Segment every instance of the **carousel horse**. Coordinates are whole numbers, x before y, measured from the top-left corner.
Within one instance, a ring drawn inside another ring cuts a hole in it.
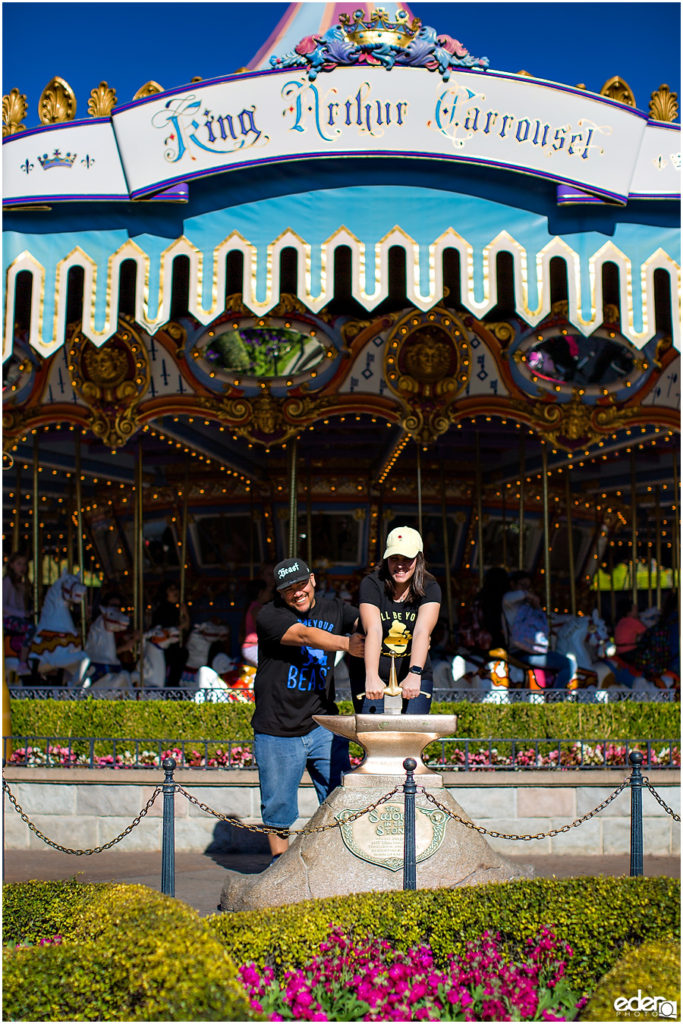
[[[60,670],[65,671],[69,685],[80,685],[88,662],[70,612],[70,606],[82,600],[88,590],[77,576],[64,571],[59,578],[47,591],[35,635],[31,644],[27,660],[30,666],[36,669],[40,676]]]
[[[83,689],[129,689],[131,684],[130,673],[122,669],[116,650],[116,633],[124,631],[129,626],[130,618],[118,608],[102,606],[100,616],[93,622],[88,633],[85,650],[90,662],[83,683]]]
[[[194,626],[186,643],[188,653],[186,662],[180,681],[181,687],[192,689],[198,685],[198,673],[201,668],[208,667],[210,650],[214,643],[225,643],[229,636],[229,627],[225,624],[209,620]]]
[[[181,632],[178,626],[168,627],[156,626],[143,635],[143,681],[142,685],[146,688],[161,688],[165,686],[166,676],[166,662],[164,652],[170,646],[181,641]],[[139,670],[130,673],[132,683],[138,686],[139,676]]]
[[[614,652],[613,643],[606,625],[595,608],[590,616],[580,615],[554,616],[553,623],[556,640],[555,650],[570,657],[575,663],[575,670],[568,688],[572,690],[595,685],[597,690],[602,690],[614,683],[614,674],[609,659]]]

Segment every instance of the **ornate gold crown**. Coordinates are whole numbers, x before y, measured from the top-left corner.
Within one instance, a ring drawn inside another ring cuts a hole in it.
[[[421,20],[415,17],[410,23],[408,13],[402,10],[397,13],[395,21],[391,21],[388,12],[381,8],[373,9],[367,21],[363,10],[356,10],[351,17],[343,12],[339,17],[340,24],[348,40],[359,46],[371,47],[389,45],[400,48],[406,48],[415,37],[421,26]]]

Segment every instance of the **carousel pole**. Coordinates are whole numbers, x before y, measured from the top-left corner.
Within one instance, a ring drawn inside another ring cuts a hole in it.
[[[518,570],[524,570],[524,522],[525,500],[525,440],[522,436],[520,440],[520,481],[519,504],[519,533],[518,556]]]
[[[475,475],[476,497],[477,530],[479,587],[483,587],[484,575],[483,527],[483,514],[482,491],[481,472],[480,441],[478,429],[475,433]]]
[[[81,463],[81,436],[77,435],[75,443],[76,511],[77,515],[76,527],[77,531],[77,558],[81,581],[85,584],[85,572],[83,538],[83,509]],[[86,641],[85,597],[80,602],[81,618],[81,640],[84,649]]]
[[[571,496],[569,470],[565,470],[565,497],[568,543],[568,562],[570,586],[570,606],[572,616],[576,616],[576,597],[575,574],[574,552],[573,545],[573,528]]]
[[[630,475],[631,497],[631,551],[632,573],[632,596],[633,604],[637,606],[638,602],[637,557],[637,519],[636,486],[635,452],[631,449],[630,458]]]
[[[614,556],[613,541],[608,541],[608,568],[610,576],[610,611],[612,624],[615,625],[616,615],[616,597],[614,583]]]
[[[507,534],[506,511],[506,500],[505,487],[503,483],[501,492],[502,502],[502,561],[503,567],[507,568]]]
[[[74,555],[73,550],[74,546],[73,525],[73,518],[69,514],[67,524],[67,572],[73,575],[74,563]],[[69,507],[73,508],[75,501],[75,487],[70,483],[69,490]]]
[[[15,517],[13,527],[13,532],[12,551],[18,551],[20,546],[21,530],[21,522],[22,478],[22,469],[21,465],[18,461],[16,464],[16,488],[15,511]]]
[[[33,496],[32,507],[33,515],[32,531],[33,549],[33,592],[34,622],[37,626],[40,610],[40,600],[41,564],[39,534],[39,445],[37,432],[33,437]]]
[[[308,468],[307,493],[306,520],[307,552],[307,562],[310,567],[313,555],[312,544],[312,489],[310,464]]]
[[[139,648],[139,687],[144,688],[144,673],[143,658],[144,644],[142,640],[144,629],[144,596],[143,573],[143,500],[142,489],[143,471],[142,440],[138,436],[137,455],[135,470],[135,529],[134,546],[135,558],[134,562],[135,578],[134,586],[135,592],[135,617],[136,629],[140,637]]]
[[[543,500],[544,544],[545,601],[546,609],[549,625],[551,627],[552,612],[551,607],[550,562],[550,540],[549,507],[548,471],[547,450],[544,442],[541,449],[542,459],[542,478]]]
[[[253,579],[255,571],[254,561],[254,509],[253,486],[253,482],[249,489],[250,501],[250,515],[249,538],[249,580]]]
[[[292,558],[296,557],[297,549],[298,515],[297,484],[296,464],[297,448],[296,437],[289,442],[288,450],[289,478],[289,495],[290,499],[289,510],[289,539],[288,556]]]
[[[441,510],[443,543],[445,570],[446,601],[447,605],[448,633],[450,641],[452,639],[453,631],[453,610],[451,586],[451,574],[450,553],[448,539],[447,508],[445,478],[444,470],[442,465],[441,472]]]
[[[186,461],[183,491],[183,498],[181,528],[181,555],[180,574],[179,595],[181,608],[185,601],[186,577],[187,543],[188,523],[189,471],[187,462]]]
[[[656,605],[661,611],[661,558],[662,550],[660,490],[658,484],[655,488],[655,543],[656,575],[655,579],[656,587]]]
[[[416,441],[416,472],[417,492],[418,514],[418,531],[422,536],[423,529],[422,487],[421,456],[421,451],[419,441]]]
[[[676,453],[674,449],[673,458],[673,484],[674,490],[672,534],[673,544],[672,550],[673,554],[672,559],[672,589],[679,593],[680,585],[680,557],[679,546],[680,542],[679,523],[680,508],[679,495],[679,470]]]

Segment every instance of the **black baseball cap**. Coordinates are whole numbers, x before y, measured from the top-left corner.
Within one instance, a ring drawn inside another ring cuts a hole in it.
[[[281,591],[293,584],[308,580],[311,574],[311,571],[306,562],[299,558],[295,559],[290,558],[283,560],[276,564],[273,570],[276,590]]]

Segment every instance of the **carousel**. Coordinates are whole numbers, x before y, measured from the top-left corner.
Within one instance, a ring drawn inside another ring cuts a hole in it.
[[[5,615],[5,673],[14,691],[60,686],[75,693],[164,689],[164,646],[179,644],[178,628],[154,620],[155,594],[172,583],[188,613],[184,682],[190,690],[218,685],[248,690],[250,671],[239,663],[247,596],[276,560],[300,554],[315,568],[319,588],[353,599],[361,576],[381,555],[385,534],[399,522],[416,526],[443,592],[444,694],[538,689],[501,651],[478,658],[465,644],[473,599],[491,566],[529,571],[549,613],[555,642],[577,656],[571,699],[583,688],[604,696],[614,683],[608,644],[623,596],[656,618],[676,607],[679,583],[680,155],[677,95],[654,83],[649,111],[638,110],[626,80],[612,77],[599,93],[494,67],[457,38],[456,7],[444,4],[444,24],[427,26],[400,4],[293,4],[250,63],[218,79],[145,84],[129,99],[103,81],[91,91],[83,118],[69,83],[57,76],[45,86],[33,123],[19,86],[3,97],[4,187],[3,549],[23,556],[28,578],[24,632]],[[639,679],[627,694],[672,699],[679,677],[672,669]],[[126,672],[116,659],[115,636],[128,628],[137,638]],[[217,649],[231,661],[222,683],[201,677]]]

